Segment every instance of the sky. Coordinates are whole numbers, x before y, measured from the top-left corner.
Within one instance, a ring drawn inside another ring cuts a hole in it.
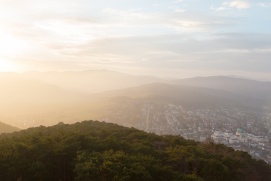
[[[264,80],[271,80],[271,0],[146,0],[45,0],[0,0],[0,71],[76,71],[98,69],[104,69],[133,74],[139,74],[182,78],[186,77],[218,75],[230,75],[241,76]]]

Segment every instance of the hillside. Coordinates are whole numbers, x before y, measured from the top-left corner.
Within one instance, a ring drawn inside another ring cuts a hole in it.
[[[241,95],[230,91],[206,87],[199,87],[184,85],[180,85],[161,83],[150,83],[152,84],[147,84],[114,91],[112,91],[100,94],[100,97],[106,97],[110,98],[119,97],[125,97],[137,99],[161,99],[166,100],[164,99],[175,100],[172,102],[175,102],[192,107],[209,107],[226,106],[224,107],[236,106],[240,108],[251,108],[255,109],[261,107],[263,103],[262,101],[254,97],[250,97],[245,95]],[[248,103],[253,102],[253,105]]]
[[[214,76],[212,77],[197,77],[185,79],[182,79],[173,81],[174,84],[190,86],[201,87],[209,88],[226,91],[245,96],[254,97],[260,99],[271,100],[271,82],[263,81],[259,81],[241,78],[222,76]]]
[[[13,126],[0,122],[0,134],[3,133],[9,133],[17,131],[19,131],[19,128],[17,128]]]
[[[21,180],[60,180],[64,181],[73,180],[77,181],[100,180],[153,180],[157,181],[172,180],[195,181],[238,181],[271,181],[271,167],[263,162],[254,160],[245,152],[235,151],[222,145],[216,145],[212,143],[201,144],[193,141],[189,141],[177,136],[159,136],[134,129],[122,127],[114,124],[94,121],[83,121],[85,122],[68,125],[62,123],[48,128],[44,127],[33,128],[11,134],[0,135],[0,180],[13,181],[19,178]]]
[[[2,103],[0,106],[0,121],[23,129],[43,125],[48,126],[53,125],[60,121],[67,123],[91,118],[116,123],[127,126],[132,126],[149,132],[154,132],[158,134],[180,134],[185,125],[192,124],[205,124],[209,125],[220,124],[219,127],[223,127],[222,123],[234,125],[231,131],[234,132],[235,127],[243,127],[247,124],[246,121],[254,120],[261,124],[256,126],[270,129],[264,124],[268,121],[257,121],[264,119],[268,120],[270,111],[271,104],[269,88],[269,83],[251,80],[227,77],[210,77],[186,79],[168,83],[154,83],[142,84],[144,83],[159,80],[150,77],[134,76],[108,71],[84,71],[82,72],[35,72],[18,74],[12,73],[0,73],[1,91],[0,99]],[[113,90],[91,94],[88,93],[95,91],[121,87],[124,89]],[[258,132],[264,133],[269,130],[262,130]],[[117,87],[110,87],[111,83]],[[98,81],[93,81],[96,77]],[[170,113],[170,117],[166,115]],[[170,118],[174,116],[174,120]],[[175,107],[173,111],[172,106]]]

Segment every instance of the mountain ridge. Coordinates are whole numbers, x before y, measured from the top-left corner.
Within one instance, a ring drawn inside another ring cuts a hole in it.
[[[210,107],[214,108],[224,106],[238,109],[241,108],[255,111],[266,111],[270,110],[271,104],[271,94],[268,86],[262,90],[258,88],[260,86],[254,86],[255,81],[250,81],[252,85],[250,89],[244,89],[248,93],[243,92],[242,83],[234,84],[235,89],[229,90],[228,86],[215,87],[216,84],[221,83],[221,81],[211,82],[212,78],[206,78],[210,83],[200,87],[197,81],[187,82],[175,83],[171,81],[146,83],[142,82],[138,85],[132,84],[133,86],[91,94],[85,91],[80,91],[82,85],[87,90],[92,89],[94,86],[89,79],[84,80],[91,83],[80,83],[79,78],[71,81],[79,82],[80,86],[74,88],[79,91],[70,90],[69,88],[64,88],[56,84],[51,84],[38,78],[22,77],[18,74],[8,73],[0,73],[1,91],[0,97],[3,103],[0,106],[0,112],[3,117],[9,117],[9,119],[2,121],[8,124],[12,124],[18,127],[23,128],[42,125],[51,125],[61,121],[71,123],[75,120],[79,120],[92,118],[103,120],[112,120],[111,114],[110,110],[118,109],[123,112],[121,104],[125,103],[130,106],[134,104],[142,104],[144,109],[143,99],[147,99],[144,104],[148,105],[150,103],[158,102],[162,105],[175,103],[178,105],[193,107],[204,108]],[[106,82],[101,81],[98,83],[102,86],[108,86],[107,83],[110,79],[109,75]],[[66,83],[69,83],[69,77],[65,77]],[[241,79],[231,78],[229,79],[238,81]],[[229,80],[226,76],[221,78]],[[75,71],[71,74],[77,74]],[[55,77],[51,75],[50,79]],[[120,100],[120,97],[125,98]],[[43,74],[47,76],[47,73]],[[6,81],[4,81],[6,75]]]

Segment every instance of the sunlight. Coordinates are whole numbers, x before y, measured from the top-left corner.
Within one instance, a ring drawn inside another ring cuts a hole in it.
[[[18,38],[17,38],[13,36],[9,33],[5,31],[0,27],[0,72],[15,72],[19,71],[19,65],[15,63],[11,60],[10,59],[19,55],[25,50],[27,46],[26,46],[25,42],[24,42]]]
[[[15,50],[18,45],[17,44],[16,40],[8,34],[5,32],[0,30],[0,40],[1,38],[0,47],[0,53],[1,55],[6,54],[4,55],[15,53],[16,50]]]
[[[15,64],[10,61],[6,60],[0,59],[0,72],[15,72],[19,70],[18,65]]]
[[[2,30],[0,26],[0,56],[12,56],[20,54],[20,53],[27,48],[27,44],[20,39],[15,37],[11,34],[7,32]],[[1,63],[2,62],[4,61],[0,59]]]

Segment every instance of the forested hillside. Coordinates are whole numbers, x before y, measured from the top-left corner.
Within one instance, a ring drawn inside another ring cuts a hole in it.
[[[236,151],[222,145],[216,145],[212,143],[198,143],[193,141],[189,141],[177,136],[159,136],[141,131],[133,128],[127,128],[109,123],[93,121],[86,121],[70,125],[59,123],[57,126],[33,128],[10,134],[2,134],[0,137],[0,181],[14,181],[18,180],[23,181],[60,181],[117,180],[128,181],[149,180],[162,181],[169,180],[202,181],[271,181],[271,167],[263,162],[254,160],[245,152]]]

